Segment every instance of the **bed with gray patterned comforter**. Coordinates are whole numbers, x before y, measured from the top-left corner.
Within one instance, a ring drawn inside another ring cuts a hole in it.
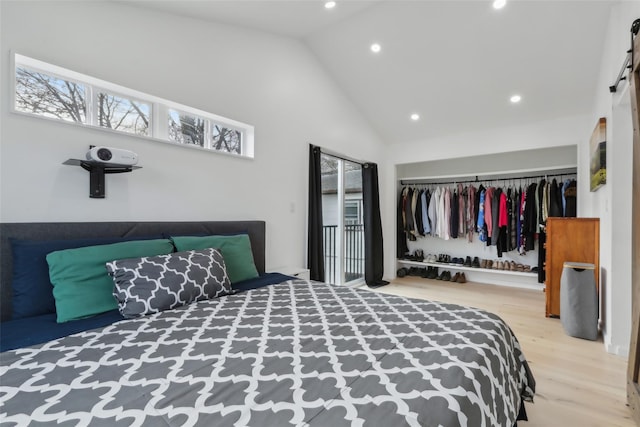
[[[127,320],[32,347],[2,353],[0,367],[0,420],[3,425],[53,424],[91,426],[389,426],[514,426],[522,401],[532,401],[535,383],[516,337],[500,318],[483,310],[301,280],[294,280],[198,303],[138,319]]]

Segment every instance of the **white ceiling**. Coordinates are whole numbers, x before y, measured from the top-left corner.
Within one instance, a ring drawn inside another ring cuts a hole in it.
[[[242,26],[300,39],[306,43],[347,96],[363,114],[384,141],[394,143],[423,140],[447,134],[514,125],[591,113],[612,1],[578,1],[510,0],[502,10],[493,10],[490,0],[460,0],[428,1],[382,0],[376,1],[338,0],[335,9],[325,10],[323,1],[308,0],[160,1],[123,1],[123,2],[199,19]],[[523,96],[520,104],[512,105],[508,99],[514,92]],[[383,50],[375,55],[368,49],[372,42],[379,42]],[[421,114],[421,120],[413,123],[408,117],[414,112]]]

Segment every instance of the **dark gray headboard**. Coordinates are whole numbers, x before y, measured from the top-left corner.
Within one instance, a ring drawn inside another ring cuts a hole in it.
[[[256,268],[260,274],[265,273],[265,221],[205,221],[201,222],[92,222],[70,223],[0,223],[0,316],[3,321],[10,317],[12,290],[11,286],[13,262],[10,239],[29,240],[50,240],[113,237],[136,237],[155,236],[160,234],[171,235],[191,235],[230,234],[242,232],[249,234]]]

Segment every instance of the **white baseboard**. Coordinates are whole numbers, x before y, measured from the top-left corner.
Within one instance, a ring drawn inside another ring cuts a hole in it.
[[[614,354],[621,357],[628,358],[629,350],[629,348],[624,346],[611,344],[612,343],[605,343],[605,349],[608,353],[613,354]]]

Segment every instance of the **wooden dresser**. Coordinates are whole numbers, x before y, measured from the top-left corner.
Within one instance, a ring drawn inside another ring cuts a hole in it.
[[[560,283],[564,262],[578,262],[595,264],[596,288],[599,293],[599,218],[574,218],[548,217],[546,224],[546,258],[545,262],[546,282],[546,317],[560,317]]]

